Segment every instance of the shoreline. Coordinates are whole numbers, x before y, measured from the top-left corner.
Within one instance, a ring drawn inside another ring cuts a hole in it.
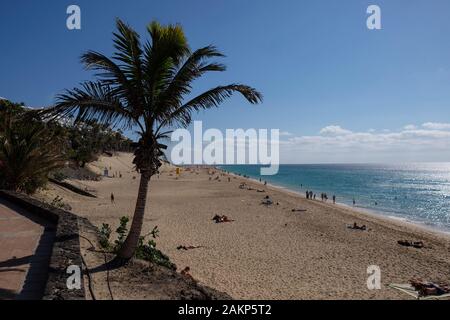
[[[330,205],[341,207],[346,210],[353,211],[357,214],[362,214],[373,218],[377,218],[383,220],[387,220],[387,222],[405,224],[406,226],[420,229],[426,232],[430,232],[450,238],[450,230],[431,225],[429,225],[425,222],[396,216],[394,212],[377,210],[372,208],[367,208],[349,205],[349,204],[337,201],[335,204],[318,200],[314,200],[308,199],[308,200],[319,204]],[[299,197],[305,200],[307,200],[305,195],[301,192],[288,187],[267,182],[267,186],[282,192],[286,192]],[[220,166],[214,167],[215,169],[234,176],[241,179],[251,181],[254,183],[265,185],[256,178],[251,177],[245,178],[244,176],[222,168]]]

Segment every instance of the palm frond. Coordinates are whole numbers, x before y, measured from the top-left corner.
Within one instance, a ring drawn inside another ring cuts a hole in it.
[[[224,55],[217,50],[214,46],[208,46],[197,50],[188,57],[164,90],[159,96],[157,101],[155,103],[154,110],[155,116],[162,115],[158,118],[163,118],[163,115],[178,107],[182,104],[183,97],[191,92],[193,81],[194,81],[202,76],[207,72],[218,71],[225,71],[226,69],[225,65],[217,63],[208,63],[206,59],[214,57],[223,57]]]
[[[113,58],[124,63],[121,67],[125,74],[134,80],[137,86],[141,80],[143,62],[142,59],[142,51],[139,34],[121,20],[117,18],[116,25],[118,32],[113,33],[114,37],[114,46],[117,50]]]
[[[87,53],[83,54],[81,60],[87,70],[99,71],[96,75],[101,83],[110,87],[118,95],[129,101],[133,105],[139,105],[142,100],[143,92],[137,91],[142,87],[136,87],[127,77],[126,73],[113,61],[104,55],[94,51],[88,51]],[[131,113],[134,110],[130,110]]]
[[[57,102],[55,106],[45,111],[48,114],[52,114],[60,116],[75,116],[75,122],[82,122],[95,121],[101,124],[107,124],[118,127],[128,128],[138,124],[139,120],[134,117],[130,108],[122,103],[121,99],[117,96],[115,91],[99,82],[86,82],[81,84],[81,88],[75,88],[57,96]]]
[[[38,122],[25,122],[24,118],[9,118],[5,126],[4,134],[0,138],[0,161],[2,168],[0,175],[1,184],[6,188],[19,191],[33,192],[45,183],[48,173],[53,170],[60,167],[64,164],[65,156],[61,149],[62,144],[62,139],[57,131],[49,130],[45,124]]]
[[[223,101],[231,97],[235,93],[240,93],[246,100],[252,104],[256,104],[262,102],[263,98],[262,94],[255,89],[249,86],[240,84],[233,84],[225,86],[219,86],[203,93],[177,108],[168,115],[161,123],[161,127],[167,125],[172,125],[176,122],[185,127],[191,123],[192,112],[219,106]]]
[[[179,65],[190,51],[187,41],[181,26],[177,25],[173,25],[163,26],[154,21],[148,25],[147,30],[151,37],[151,41],[147,42],[144,47],[144,60],[145,62],[144,73],[147,95],[147,105],[152,105],[161,91],[166,87],[168,82],[172,79]]]

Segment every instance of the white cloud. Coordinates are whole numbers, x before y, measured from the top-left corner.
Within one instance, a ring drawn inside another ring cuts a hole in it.
[[[410,124],[408,125],[407,125],[403,127],[405,131],[406,130],[416,130],[417,128],[417,126],[415,125]]]
[[[306,163],[333,162],[391,162],[414,161],[450,161],[450,125],[440,124],[426,125],[419,129],[415,126],[409,125],[398,131],[392,131],[384,130],[380,132],[375,131],[365,132],[354,132],[337,125],[328,126],[322,129],[318,135],[291,137],[281,148],[281,163]]]
[[[432,130],[450,130],[450,123],[442,123],[429,122],[425,123],[421,126],[424,128]]]
[[[344,129],[341,127],[337,125],[330,125],[320,130],[320,134],[326,136],[340,136],[352,134],[352,131]]]
[[[292,136],[293,136],[293,134],[289,132],[285,131],[280,131],[280,137],[285,136],[285,137]]]

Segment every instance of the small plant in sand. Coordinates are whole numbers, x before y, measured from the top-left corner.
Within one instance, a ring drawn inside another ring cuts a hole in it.
[[[152,231],[145,235],[140,237],[137,249],[135,253],[136,258],[152,262],[158,265],[164,266],[172,270],[176,270],[176,265],[172,263],[168,257],[156,248],[156,240],[159,236],[159,230],[156,225],[152,230]],[[103,223],[99,233],[99,241],[102,248],[113,253],[117,253],[125,241],[128,230],[127,225],[129,221],[129,217],[122,217],[120,220],[119,226],[116,230],[117,238],[112,246],[110,240],[112,232],[111,227],[107,224]],[[148,236],[152,237],[146,242]]]
[[[108,250],[110,249],[110,237],[112,232],[111,227],[107,224],[103,223],[101,228],[99,232],[99,241],[100,245],[103,249]]]
[[[53,178],[58,181],[61,182],[63,182],[66,178],[67,180],[67,176],[63,173],[61,171],[57,171],[53,174]]]
[[[59,196],[57,196],[51,201],[50,205],[57,208],[70,211],[72,209],[71,206],[66,203],[65,203],[63,198]]]
[[[159,237],[159,230],[156,225],[151,232],[145,236],[141,236],[138,245],[137,249],[135,254],[137,258],[152,262],[156,264],[161,265],[173,270],[177,269],[176,265],[170,261],[169,257],[164,254],[156,248],[156,238]],[[151,236],[152,238],[145,243],[146,237]]]
[[[116,240],[115,241],[115,248],[114,246],[115,251],[118,251],[122,246],[124,242],[127,235],[127,230],[128,232],[127,225],[129,221],[129,218],[125,216],[123,216],[120,220],[119,226],[116,230],[116,232],[118,236]]]

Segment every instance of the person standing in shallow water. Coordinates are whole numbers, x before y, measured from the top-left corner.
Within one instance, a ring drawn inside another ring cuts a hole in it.
[[[337,203],[336,202],[336,197],[337,196],[333,195],[333,204]]]

